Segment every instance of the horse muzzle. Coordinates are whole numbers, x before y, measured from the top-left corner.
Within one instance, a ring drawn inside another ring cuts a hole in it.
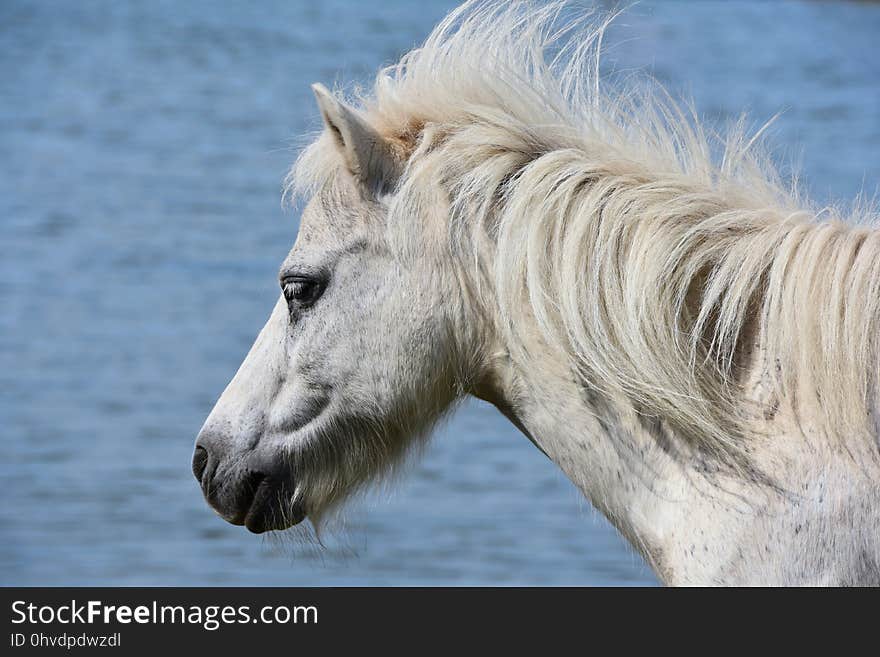
[[[252,452],[237,455],[229,454],[223,447],[223,442],[210,435],[200,435],[197,441],[192,461],[193,474],[199,482],[206,501],[224,520],[235,525],[243,525],[253,533],[285,529],[302,521],[307,516],[301,505],[293,501],[294,479],[283,458],[269,459]]]

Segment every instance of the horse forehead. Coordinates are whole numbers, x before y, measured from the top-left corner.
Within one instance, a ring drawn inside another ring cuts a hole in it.
[[[364,226],[366,209],[360,206],[364,204],[356,195],[343,190],[335,190],[317,193],[305,207],[301,219],[298,240],[301,244],[329,244],[343,242],[346,237]]]

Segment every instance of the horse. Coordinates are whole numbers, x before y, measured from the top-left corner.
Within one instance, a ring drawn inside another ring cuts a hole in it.
[[[880,585],[880,233],[875,210],[855,205],[850,214],[814,207],[765,155],[762,131],[709,132],[696,114],[653,83],[608,84],[599,71],[600,40],[611,16],[575,12],[558,3],[468,2],[443,19],[422,45],[378,73],[372,86],[349,96],[312,86],[325,129],[299,156],[285,181],[285,197],[305,199],[297,240],[279,270],[280,295],[267,322],[198,434],[192,466],[207,501],[225,520],[257,533],[286,529],[307,518],[316,526],[355,492],[386,475],[430,435],[432,426],[468,395],[490,402],[567,476],[648,563],[662,583],[672,585]]]

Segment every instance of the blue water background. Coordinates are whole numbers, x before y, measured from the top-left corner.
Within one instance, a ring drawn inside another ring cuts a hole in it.
[[[298,548],[282,548],[222,522],[207,509],[189,469],[193,438],[263,323],[277,295],[276,269],[295,238],[297,217],[279,206],[279,185],[301,136],[319,126],[309,83],[363,80],[421,40],[452,5],[446,1],[204,2],[4,2],[0,3],[0,554],[0,584],[236,585],[447,584],[650,584],[656,581],[644,564],[544,457],[491,407],[469,402],[436,436],[424,459],[390,493],[371,496],[350,514],[346,534],[320,555]],[[770,133],[779,161],[800,163],[805,187],[821,203],[850,199],[862,189],[874,193],[880,176],[880,4],[842,2],[643,2],[626,12],[609,35],[606,66],[621,72],[645,68],[675,92],[692,96],[700,113],[722,122],[747,109],[757,124],[783,111]]]

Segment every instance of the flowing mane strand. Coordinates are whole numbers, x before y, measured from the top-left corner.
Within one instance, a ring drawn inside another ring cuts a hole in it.
[[[599,53],[608,18],[574,11],[564,3],[498,2],[467,3],[447,17],[421,46],[378,74],[373,89],[357,96],[367,121],[408,156],[408,165],[391,202],[390,219],[400,218],[400,233],[413,232],[412,217],[424,215],[424,188],[440,181],[452,202],[446,228],[456,254],[474,261],[473,245],[490,238],[494,261],[485,263],[497,294],[497,320],[513,348],[523,344],[519,330],[536,322],[546,342],[564,352],[585,384],[632,403],[641,414],[663,418],[680,433],[716,454],[731,456],[745,451],[744,369],[758,366],[771,381],[779,400],[792,406],[813,404],[831,434],[877,435],[877,382],[880,371],[880,237],[874,212],[866,207],[844,222],[836,210],[812,208],[782,180],[758,144],[761,131],[749,138],[740,122],[720,138],[704,129],[694,113],[669,98],[655,83],[600,84]],[[333,150],[320,140],[305,150],[287,179],[291,193],[311,193],[327,182],[340,167]]]

